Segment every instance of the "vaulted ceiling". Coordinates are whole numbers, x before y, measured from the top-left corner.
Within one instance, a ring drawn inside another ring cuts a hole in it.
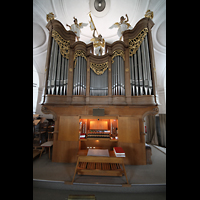
[[[52,12],[56,15],[56,19],[62,23],[67,31],[70,27],[66,27],[66,24],[72,25],[74,16],[78,19],[78,23],[83,22],[88,23],[90,19],[88,14],[90,11],[98,32],[102,35],[106,42],[112,43],[119,39],[117,35],[117,29],[109,29],[110,26],[119,21],[121,16],[128,15],[131,26],[134,27],[139,20],[144,17],[145,12],[149,9],[154,12],[154,18],[152,19],[155,24],[152,30],[155,60],[156,64],[157,84],[158,96],[159,94],[164,94],[164,82],[166,74],[166,0],[106,0],[106,8],[101,12],[97,12],[94,7],[94,0],[33,0],[33,64],[39,76],[39,83],[38,87],[41,94],[39,98],[41,98],[42,93],[45,83],[45,66],[47,50],[48,38],[49,33],[46,27],[47,22],[46,19],[46,14]],[[92,38],[92,33],[89,24],[81,30],[80,40],[88,44]]]

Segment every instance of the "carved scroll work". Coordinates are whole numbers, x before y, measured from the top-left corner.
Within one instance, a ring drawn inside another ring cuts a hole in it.
[[[95,74],[100,75],[101,75],[107,70],[108,66],[108,62],[107,62],[100,64],[90,63],[90,67],[93,71]]]
[[[131,56],[136,53],[144,39],[147,34],[148,30],[149,29],[145,28],[133,39],[129,39],[129,56]]]
[[[54,30],[52,32],[52,36],[59,46],[61,55],[65,58],[69,59],[70,43],[70,41],[68,41],[62,38],[59,34],[59,33]]]
[[[87,62],[87,59],[84,51],[80,50],[77,50],[74,55],[74,60],[75,64],[74,62],[74,68],[75,68],[77,60],[77,57],[80,57],[78,56],[83,57]]]
[[[111,61],[112,61],[113,64],[114,62],[114,58],[117,56],[121,56],[125,62],[125,56],[124,51],[120,50],[115,50],[113,53]]]

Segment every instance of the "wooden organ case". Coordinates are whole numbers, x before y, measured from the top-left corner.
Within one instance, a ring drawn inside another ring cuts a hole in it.
[[[75,41],[75,34],[71,31],[67,31],[59,21],[54,19],[50,20],[46,26],[49,31],[49,37],[46,61],[46,67],[47,71],[46,76],[45,93],[43,97],[42,112],[48,114],[53,114],[55,122],[55,128],[52,161],[56,162],[75,163],[77,159],[77,154],[79,150],[88,148],[87,143],[91,146],[95,146],[95,142],[91,138],[80,140],[80,121],[85,124],[85,133],[92,132],[89,126],[91,121],[108,121],[108,129],[112,129],[113,121],[117,120],[118,139],[112,141],[110,138],[102,140],[98,139],[99,142],[96,148],[107,147],[110,151],[115,146],[119,146],[123,148],[126,154],[124,161],[125,164],[138,165],[146,165],[146,159],[145,141],[144,124],[144,119],[146,115],[154,115],[158,113],[156,89],[155,63],[154,58],[151,30],[154,24],[151,19],[145,17],[140,20],[133,29],[124,31],[123,35],[124,41],[116,41],[112,44],[106,43],[105,48],[105,54],[101,56],[97,56],[93,54],[93,43],[87,44],[81,41]],[[93,109],[104,109],[104,116],[93,116]]]

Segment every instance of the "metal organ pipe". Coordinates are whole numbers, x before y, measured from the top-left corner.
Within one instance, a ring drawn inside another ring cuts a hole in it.
[[[59,93],[60,78],[60,74],[61,60],[61,55],[59,52],[58,57],[57,71],[56,76],[56,95],[60,94]]]
[[[139,81],[140,95],[143,95],[143,83],[142,70],[141,55],[140,48],[139,46],[138,53],[138,64],[139,68],[138,66],[139,71],[138,69],[139,75]]]
[[[129,57],[130,61],[130,81],[132,92],[131,91],[132,96],[145,95],[152,95],[152,82],[151,75],[150,60],[149,56],[148,39],[147,40],[148,35],[146,35],[143,41],[140,46],[136,52],[136,53]]]
[[[151,72],[150,63],[149,52],[148,43],[148,39],[147,34],[144,40],[145,44],[146,56],[146,58],[147,72],[149,84],[149,95],[151,95],[152,91],[152,85]]]
[[[51,81],[51,94],[54,94],[55,88],[55,84],[56,74],[57,60],[58,49],[58,45],[56,41],[55,43],[55,48],[53,62],[52,72]]]
[[[67,91],[68,77],[68,68],[69,60],[65,58],[64,57],[65,63],[64,76],[64,82],[63,80],[64,88],[63,95],[67,95]]]
[[[95,74],[91,68],[90,70],[90,95],[93,96],[104,96],[108,95],[108,70],[107,70],[101,75],[97,75],[96,72]]]
[[[125,86],[124,69],[124,61],[122,57],[120,56],[115,56],[117,57],[114,57],[113,61],[115,62],[113,63],[112,64],[112,68],[111,66],[112,72],[112,95],[125,95]]]
[[[130,63],[130,77],[131,75],[130,79],[131,77],[130,81],[132,88],[131,90],[132,96],[135,96],[135,82],[134,67],[134,63],[133,62],[134,56],[130,56],[132,57],[129,57]]]
[[[86,93],[86,77],[87,63],[85,59],[83,57],[79,56],[76,59],[76,65],[74,70],[73,85],[73,95],[85,95]]]
[[[138,81],[138,70],[137,57],[137,51],[135,55],[134,53],[134,62],[135,68],[134,66],[135,70],[135,80],[136,92],[137,97],[138,95],[138,84],[139,86]]]
[[[149,94],[148,93],[147,89],[148,91],[148,79],[147,72],[146,57],[145,47],[144,40],[141,45],[142,57],[143,71],[144,83],[144,87],[145,95]]]
[[[56,94],[57,95],[66,95],[67,93],[66,89],[68,80],[67,81],[68,65],[68,59],[65,58],[61,55],[59,47],[56,41],[52,37],[52,42],[51,55],[50,60],[48,77],[47,84],[47,92],[46,94],[52,95]]]
[[[54,54],[55,46],[55,42],[53,38],[52,39],[51,54],[50,59],[49,70],[47,84],[47,93],[45,94],[51,94],[51,79],[53,64]]]

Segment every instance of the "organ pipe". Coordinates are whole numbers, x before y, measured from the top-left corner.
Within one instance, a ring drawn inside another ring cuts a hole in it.
[[[148,36],[147,33],[137,50],[133,55],[129,57],[130,65],[130,76],[131,92],[132,96],[145,95],[152,95],[152,84],[151,73],[150,62],[149,53],[148,40],[147,38]]]
[[[86,77],[87,63],[84,57],[80,56],[79,55],[76,59],[76,63],[74,71],[73,84],[73,95],[85,95],[86,93]]]
[[[72,89],[72,95],[86,95],[86,82],[90,88],[89,93],[92,96],[104,96],[108,95],[108,85],[111,85],[111,91],[112,95],[125,95],[125,51],[126,52],[125,48],[129,48],[129,61],[127,64],[129,63],[130,71],[131,96],[149,95],[153,95],[154,92],[152,87],[152,74],[148,39],[148,28],[144,27],[137,36],[134,35],[133,39],[128,38],[128,46],[124,46],[123,41],[116,45],[120,44],[119,49],[108,46],[107,53],[109,54],[102,57],[102,63],[100,57],[96,58],[93,54],[91,61],[87,64],[87,59],[91,56],[88,50],[89,46],[88,47],[81,43],[76,45],[83,45],[80,49],[76,46],[76,51],[73,50],[70,59],[74,59],[74,69],[72,82],[70,82],[69,88]],[[51,52],[49,54],[49,65],[46,85],[47,87],[45,91],[47,95],[67,95],[69,55],[70,49],[74,49],[74,41],[70,39],[68,40],[64,39],[57,31],[53,29],[52,32]],[[109,59],[105,60],[106,56],[111,58],[111,65],[108,63]],[[90,73],[86,70],[90,65]],[[108,75],[110,76],[111,72],[111,80],[108,80]],[[83,46],[87,50],[80,50]],[[109,73],[108,72],[108,66],[111,66]],[[90,81],[87,82],[87,78],[90,78]],[[71,40],[73,44],[69,44]],[[91,75],[87,77],[87,73]],[[112,48],[117,50],[112,51]],[[127,69],[128,66],[126,66],[126,73]],[[70,63],[73,63],[71,60]]]
[[[90,95],[93,96],[104,96],[108,95],[108,70],[104,70],[106,71],[103,74],[99,75],[97,75],[91,68],[90,71]]]
[[[116,56],[116,58],[115,56],[113,60],[114,62],[112,64],[112,95],[125,95],[125,87],[124,70],[124,61],[122,57],[120,56]]]
[[[67,94],[66,87],[67,89],[68,75],[67,77],[68,69],[68,59],[64,58],[61,54],[59,46],[56,41],[52,37],[52,44],[50,60],[48,77],[47,84],[47,89],[46,94],[57,95],[65,95]]]

